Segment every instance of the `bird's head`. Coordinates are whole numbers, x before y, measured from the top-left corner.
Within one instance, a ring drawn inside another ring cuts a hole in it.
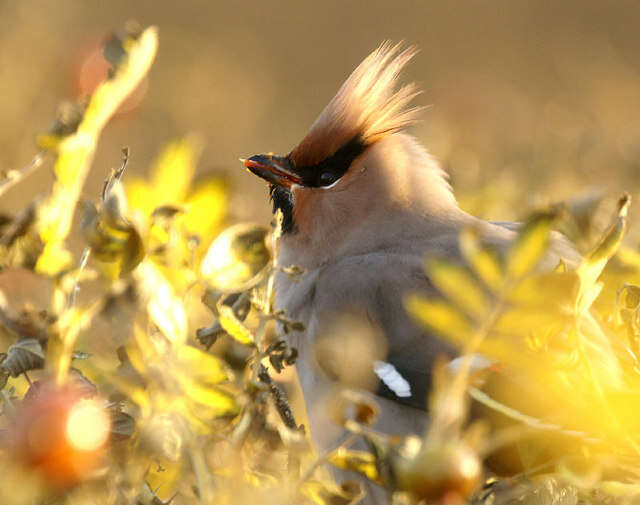
[[[436,206],[456,204],[444,174],[423,148],[411,137],[401,132],[404,128],[414,123],[421,108],[410,105],[419,92],[414,84],[396,87],[399,72],[416,53],[414,48],[405,49],[387,42],[374,51],[356,68],[315,121],[306,136],[288,155],[259,154],[243,161],[250,171],[268,182],[274,210],[281,209],[284,216],[282,235],[313,248],[325,246],[334,251],[353,228],[362,228],[368,220],[384,226],[381,216],[391,217],[398,208],[414,206],[416,198],[421,201],[430,193]],[[425,194],[418,197],[419,190]]]

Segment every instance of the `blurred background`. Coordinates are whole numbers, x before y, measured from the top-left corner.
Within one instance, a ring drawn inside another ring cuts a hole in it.
[[[110,1],[40,0],[18,1],[2,0],[0,8],[0,170],[22,168],[36,152],[35,135],[49,129],[58,101],[87,94],[106,72],[99,47],[112,30],[121,28],[128,19],[159,26],[160,50],[147,82],[104,132],[85,195],[96,196],[109,169],[119,164],[121,146],[131,149],[130,172],[143,175],[162,146],[171,139],[195,131],[206,142],[198,174],[222,174],[231,187],[230,220],[268,221],[270,216],[265,185],[242,169],[237,158],[264,151],[289,152],[353,68],[384,39],[404,40],[422,50],[405,72],[405,81],[415,80],[424,91],[417,103],[430,106],[413,132],[447,168],[463,208],[485,217],[499,220],[519,218],[536,205],[578,196],[595,189],[616,195],[622,188],[636,194],[640,172],[640,5],[637,1],[567,0],[556,2],[533,0],[401,1],[381,0],[302,2],[296,0],[227,2],[203,1]],[[50,186],[51,174],[46,166],[0,199],[0,211],[12,209]]]

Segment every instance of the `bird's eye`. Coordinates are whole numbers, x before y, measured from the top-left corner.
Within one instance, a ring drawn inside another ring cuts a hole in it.
[[[321,173],[319,177],[319,181],[321,186],[327,186],[332,184],[337,180],[337,176],[335,174],[326,171]]]

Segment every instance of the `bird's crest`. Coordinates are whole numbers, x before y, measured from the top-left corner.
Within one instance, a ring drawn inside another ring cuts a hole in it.
[[[414,84],[409,84],[396,89],[396,83],[399,72],[417,52],[414,47],[402,49],[401,44],[393,45],[389,42],[384,42],[356,68],[315,121],[307,135],[290,154],[292,161],[299,166],[311,166],[333,154],[341,147],[356,137],[366,145],[370,144],[415,122],[417,113],[422,107],[410,107],[410,102],[420,93]]]

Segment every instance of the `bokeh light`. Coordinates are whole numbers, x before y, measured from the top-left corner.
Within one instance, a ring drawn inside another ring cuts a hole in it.
[[[81,400],[71,408],[66,425],[66,436],[68,441],[71,446],[78,450],[85,451],[93,451],[102,447],[108,438],[110,422],[103,408],[98,402],[91,400]]]

